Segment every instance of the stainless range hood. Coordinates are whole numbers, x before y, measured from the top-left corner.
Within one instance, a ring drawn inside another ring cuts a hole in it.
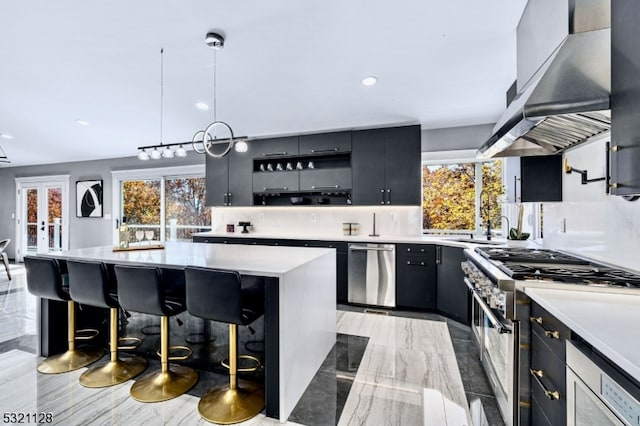
[[[611,80],[610,60],[611,54],[610,15],[610,0],[529,0],[518,27],[518,94],[495,125],[492,137],[478,150],[478,158],[517,156],[546,155],[557,154],[611,128],[610,102]],[[556,34],[564,30],[567,35],[542,64],[527,59],[540,53],[536,49],[549,34]],[[553,28],[549,31],[550,15],[560,19],[561,29]]]

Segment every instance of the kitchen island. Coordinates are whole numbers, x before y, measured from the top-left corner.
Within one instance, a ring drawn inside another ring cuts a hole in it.
[[[114,252],[111,246],[78,249],[43,255],[63,259],[99,260],[111,265],[120,264],[149,265],[179,273],[187,266],[197,266],[236,271],[241,274],[265,277],[265,369],[266,415],[282,421],[286,420],[336,341],[336,258],[334,249],[255,246],[241,246],[218,244],[203,244],[183,242],[167,242],[164,249]],[[46,320],[50,315],[40,315],[40,332],[41,348],[50,344],[44,341],[59,335],[66,329],[66,323]],[[41,354],[46,356],[46,351],[41,349]],[[46,308],[46,300],[41,307]]]

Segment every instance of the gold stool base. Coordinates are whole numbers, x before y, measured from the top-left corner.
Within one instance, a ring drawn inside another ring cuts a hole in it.
[[[137,357],[128,357],[109,362],[108,363],[93,367],[84,372],[79,379],[81,385],[91,388],[97,388],[113,386],[127,381],[143,372],[147,365],[147,361],[143,358]]]
[[[102,357],[104,353],[103,349],[95,348],[84,348],[65,352],[60,354],[49,357],[38,364],[37,371],[44,374],[58,374],[73,371],[86,366],[96,361]]]
[[[198,410],[201,416],[206,420],[213,423],[222,424],[231,424],[241,422],[252,418],[261,412],[265,405],[264,394],[264,390],[262,386],[249,382],[238,382],[236,389],[230,389],[228,385],[223,385],[217,386],[208,391],[201,399],[198,406]]]
[[[135,382],[130,389],[130,393],[133,398],[140,402],[158,402],[172,399],[185,393],[195,385],[198,379],[198,375],[196,371],[187,367],[175,365],[170,365],[167,374],[160,371],[154,371],[142,377]]]

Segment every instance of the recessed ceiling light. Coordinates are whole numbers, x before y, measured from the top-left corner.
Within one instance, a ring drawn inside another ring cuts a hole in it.
[[[371,86],[376,84],[377,80],[378,79],[374,76],[366,76],[368,77],[364,77],[361,81],[363,85],[367,86]]]
[[[203,110],[209,110],[209,105],[203,102],[197,102],[195,105],[198,109]]]
[[[80,125],[86,126],[89,125],[89,122],[84,120],[78,119],[74,121],[76,122],[76,123]]]
[[[0,138],[1,137],[5,139],[13,139],[13,136],[9,134],[0,134]]]

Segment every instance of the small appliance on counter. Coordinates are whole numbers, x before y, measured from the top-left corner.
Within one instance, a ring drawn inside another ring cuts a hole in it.
[[[247,228],[253,225],[248,221],[240,221],[237,225],[243,227],[241,233],[245,234],[249,233],[248,229]]]

